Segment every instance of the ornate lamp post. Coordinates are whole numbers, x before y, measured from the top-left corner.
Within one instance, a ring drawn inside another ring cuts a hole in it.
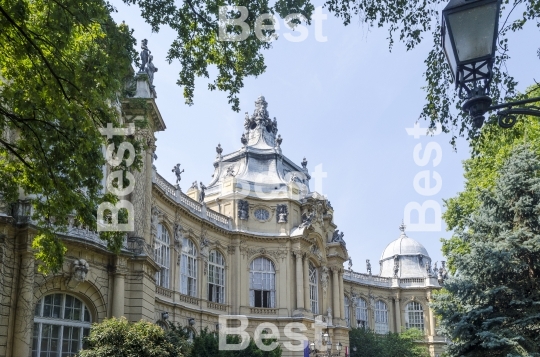
[[[342,345],[340,341],[334,344],[335,346],[336,352],[332,353],[332,343],[327,332],[325,332],[322,336],[323,346],[326,345],[326,351],[318,351],[315,346],[315,342],[311,342],[310,345],[310,355],[313,355],[315,357],[339,357],[342,349]]]
[[[516,122],[515,114],[523,114],[540,116],[540,109],[532,107],[513,107],[535,102],[540,102],[540,97],[492,106],[492,100],[489,96],[489,89],[493,74],[492,70],[495,58],[496,43],[498,35],[498,23],[501,0],[451,0],[443,11],[442,38],[442,45],[456,85],[456,89],[459,88],[459,96],[466,100],[462,108],[473,117],[473,125],[479,129],[484,123],[484,114],[489,111],[508,108],[497,113],[499,117],[499,125],[504,128],[512,127]]]

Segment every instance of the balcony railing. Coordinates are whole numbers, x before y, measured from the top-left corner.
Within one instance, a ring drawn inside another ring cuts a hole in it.
[[[201,203],[194,200],[182,192],[178,187],[173,185],[156,172],[154,171],[152,178],[153,183],[154,183],[164,191],[166,195],[182,206],[186,208],[192,213],[217,225],[227,229],[232,229],[232,220],[231,218],[207,208]]]

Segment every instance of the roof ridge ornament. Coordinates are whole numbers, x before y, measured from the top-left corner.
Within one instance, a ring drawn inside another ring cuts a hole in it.
[[[404,221],[402,218],[402,222],[400,226],[399,227],[400,232],[401,230],[400,238],[404,238],[407,237],[406,232],[405,234],[406,224],[405,226]]]

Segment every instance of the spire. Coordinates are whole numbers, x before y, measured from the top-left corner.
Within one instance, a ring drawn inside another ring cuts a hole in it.
[[[406,225],[405,226],[403,219],[402,222],[400,226],[399,227],[400,232],[401,230],[400,238],[408,237],[407,236],[405,233]]]
[[[244,125],[245,131],[245,135],[248,140],[248,146],[253,146],[260,142],[260,138],[265,142],[267,147],[274,148],[276,145],[276,138],[278,130],[277,120],[275,117],[271,119],[267,108],[269,103],[265,100],[265,96],[260,95],[255,102],[255,108],[251,117],[246,111]]]

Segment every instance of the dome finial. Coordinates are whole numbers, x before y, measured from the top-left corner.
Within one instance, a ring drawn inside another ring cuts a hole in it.
[[[401,236],[406,236],[405,232],[406,226],[404,223],[403,219],[402,222],[400,226],[399,225],[399,229],[401,232]]]

